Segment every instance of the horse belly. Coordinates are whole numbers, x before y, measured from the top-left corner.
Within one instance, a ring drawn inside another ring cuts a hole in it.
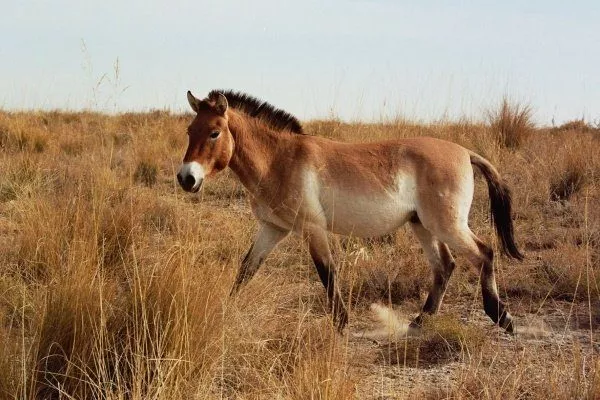
[[[329,230],[335,233],[363,237],[371,237],[384,235],[395,231],[407,221],[415,211],[414,195],[408,192],[399,192],[371,195],[353,195],[337,191],[332,191],[329,196],[324,196],[323,207]]]

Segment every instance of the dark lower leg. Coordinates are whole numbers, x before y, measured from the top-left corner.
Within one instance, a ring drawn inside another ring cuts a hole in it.
[[[313,258],[314,263],[320,279],[327,291],[329,306],[334,318],[334,320],[339,330],[343,329],[347,323],[348,318],[346,309],[335,285],[335,272],[334,267],[328,265],[316,258]]]
[[[423,315],[431,315],[437,313],[440,307],[447,288],[448,282],[452,274],[455,267],[455,262],[447,247],[444,243],[439,243],[439,260],[437,264],[432,265],[433,273],[433,283],[421,312],[415,319],[412,324],[413,326],[422,324]]]
[[[434,273],[434,281],[433,286],[429,292],[420,314],[413,320],[412,326],[421,326],[424,315],[432,315],[437,313],[441,305],[447,286],[449,276],[445,276],[439,272]]]
[[[347,312],[335,281],[336,281],[335,267],[327,238],[327,232],[320,227],[314,226],[307,226],[304,233],[309,245],[310,253],[318,273],[320,280],[327,291],[329,306],[333,314],[334,321],[339,331],[342,331],[347,323],[348,317]]]
[[[492,319],[492,321],[510,333],[514,332],[514,327],[511,315],[506,311],[505,304],[499,299],[493,266],[493,251],[486,247],[484,250],[487,259],[483,263],[481,269],[481,283],[483,303],[485,313]]]
[[[230,293],[230,296],[234,294],[238,291],[240,287],[253,277],[256,272],[262,261],[263,260],[259,260],[254,267],[250,261],[251,255],[253,250],[253,246],[251,246],[243,260],[238,271],[234,285]]]
[[[240,287],[252,278],[258,270],[263,261],[277,244],[288,235],[289,231],[283,230],[268,223],[260,222],[257,234],[253,243],[244,258],[238,271],[234,285],[230,293],[231,296],[238,291]]]
[[[514,327],[512,317],[506,309],[504,303],[499,299],[495,285],[495,281],[493,286],[490,286],[489,282],[485,283],[482,276],[482,293],[484,309],[487,315],[491,318],[493,322],[498,324],[508,332],[511,333],[514,331]]]

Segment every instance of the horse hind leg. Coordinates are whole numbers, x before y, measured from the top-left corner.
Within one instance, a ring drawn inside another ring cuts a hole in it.
[[[439,241],[417,220],[411,220],[411,226],[420,243],[432,269],[433,277],[433,282],[421,312],[411,324],[413,326],[420,326],[424,315],[431,315],[437,313],[441,305],[450,278],[455,267],[455,263],[448,247],[445,243]]]
[[[484,311],[492,320],[495,323],[511,334],[514,330],[514,325],[512,317],[506,309],[505,305],[499,298],[493,264],[493,260],[494,254],[492,249],[482,241],[468,228],[459,231],[454,235],[448,237],[447,243],[449,244],[467,257],[480,273],[480,278],[482,293]]]

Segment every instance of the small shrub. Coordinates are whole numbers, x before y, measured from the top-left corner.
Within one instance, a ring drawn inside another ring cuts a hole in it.
[[[157,181],[158,171],[158,167],[153,163],[146,161],[142,161],[138,163],[136,170],[134,174],[134,180],[139,183],[143,184],[149,187],[151,187],[155,185]]]
[[[551,179],[550,186],[550,199],[554,201],[568,200],[576,193],[582,189],[586,182],[586,177],[585,164],[580,160],[574,157],[570,157],[566,162],[563,168],[556,173]]]
[[[564,200],[569,200],[571,196],[581,189],[585,181],[585,175],[578,169],[569,168],[560,176],[550,183],[550,198],[555,201]]]
[[[505,98],[497,111],[489,111],[488,118],[492,132],[500,146],[507,148],[519,148],[527,141],[534,129],[535,125],[532,119],[532,110],[530,106],[517,103],[511,103]]]

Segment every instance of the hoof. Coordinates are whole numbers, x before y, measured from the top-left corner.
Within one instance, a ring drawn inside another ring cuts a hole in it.
[[[410,322],[409,327],[410,328],[416,328],[414,329],[422,328],[423,322],[423,315],[421,314],[419,314],[414,320]]]
[[[334,314],[334,322],[339,333],[342,333],[348,322],[348,316],[347,311],[343,310]]]
[[[515,334],[514,323],[512,319],[508,322],[508,323],[503,326],[501,326],[505,329],[506,333],[513,335]]]
[[[499,326],[503,328],[506,332],[510,334],[514,334],[514,324],[512,316],[507,312],[505,312],[500,319],[499,324]]]

